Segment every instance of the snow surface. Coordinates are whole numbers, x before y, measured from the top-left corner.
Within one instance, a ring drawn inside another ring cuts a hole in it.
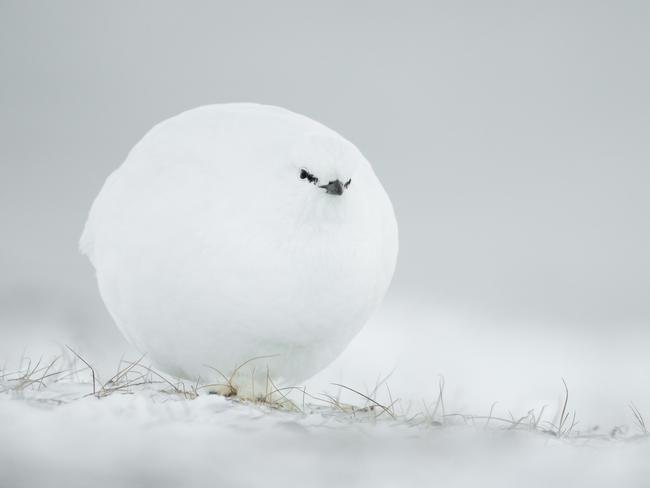
[[[134,395],[115,395],[100,399],[91,396],[57,406],[1,395],[0,452],[1,487],[62,486],[212,486],[235,487],[258,486],[522,486],[641,486],[650,476],[650,443],[648,439],[619,441],[557,439],[538,433],[466,427],[409,426],[403,422],[350,420],[323,410],[304,414],[274,411],[268,408],[239,404],[213,394],[185,400],[147,390]]]
[[[629,406],[632,402],[647,418],[650,398],[645,381],[650,361],[644,353],[647,336],[612,337],[574,327],[563,329],[488,324],[401,301],[389,301],[341,358],[307,384],[305,405],[299,391],[292,392],[298,411],[283,411],[264,405],[245,404],[202,392],[194,400],[173,392],[165,382],[136,385],[100,398],[93,397],[89,371],[41,386],[36,382],[21,390],[6,375],[0,385],[0,487],[65,486],[242,486],[501,486],[644,487],[650,479],[650,440],[635,422]],[[92,363],[103,383],[114,373],[121,354],[133,360],[139,357],[122,342],[95,337],[85,341],[78,330],[69,335],[63,327],[56,332],[60,344],[48,351],[34,340],[25,352],[16,344],[26,340],[7,333],[1,347],[7,373],[20,355],[36,359],[61,350],[61,343],[71,344]],[[386,406],[396,399],[394,419],[379,408],[350,411],[345,405],[368,406],[366,399],[331,383],[341,383],[366,394],[372,391],[378,379],[393,373],[377,390],[377,401]],[[563,377],[570,388],[564,437],[552,435],[564,398]],[[530,410],[536,416],[545,408],[539,429],[530,430]],[[442,376],[445,416],[435,407]],[[341,399],[344,412],[327,401],[324,392]],[[508,419],[526,419],[516,425],[495,418]],[[566,431],[575,411],[577,425]],[[485,420],[492,407],[493,420]]]

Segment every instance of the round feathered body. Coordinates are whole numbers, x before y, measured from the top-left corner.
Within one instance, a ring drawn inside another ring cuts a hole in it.
[[[355,146],[330,129],[306,117],[275,107],[250,104],[224,104],[195,108],[158,124],[132,149],[123,165],[110,175],[93,205],[81,241],[81,248],[95,266],[100,293],[110,313],[125,337],[164,371],[182,378],[223,381],[243,395],[264,387],[268,377],[283,384],[294,384],[315,374],[335,359],[363,326],[384,295],[392,278],[398,249],[397,226],[390,201],[368,162]]]

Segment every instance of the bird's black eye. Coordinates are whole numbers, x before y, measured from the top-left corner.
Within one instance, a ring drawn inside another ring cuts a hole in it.
[[[313,175],[306,170],[301,168],[300,173],[300,178],[303,179],[307,179],[310,183],[314,183],[314,184],[318,182],[318,178]]]
[[[344,188],[346,188],[347,189],[351,183],[351,179],[350,179],[344,184]]]

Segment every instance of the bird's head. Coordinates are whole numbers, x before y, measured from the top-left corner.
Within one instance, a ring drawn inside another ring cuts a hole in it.
[[[293,146],[291,156],[293,173],[297,183],[325,195],[339,197],[353,188],[354,176],[363,160],[363,156],[353,145],[342,139],[320,134],[312,134],[304,137]]]

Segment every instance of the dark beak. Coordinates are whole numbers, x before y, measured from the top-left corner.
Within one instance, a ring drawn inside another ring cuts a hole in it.
[[[337,179],[337,180],[331,181],[327,184],[325,185],[321,185],[318,187],[325,189],[328,194],[338,195],[342,195],[344,189],[344,185]]]

